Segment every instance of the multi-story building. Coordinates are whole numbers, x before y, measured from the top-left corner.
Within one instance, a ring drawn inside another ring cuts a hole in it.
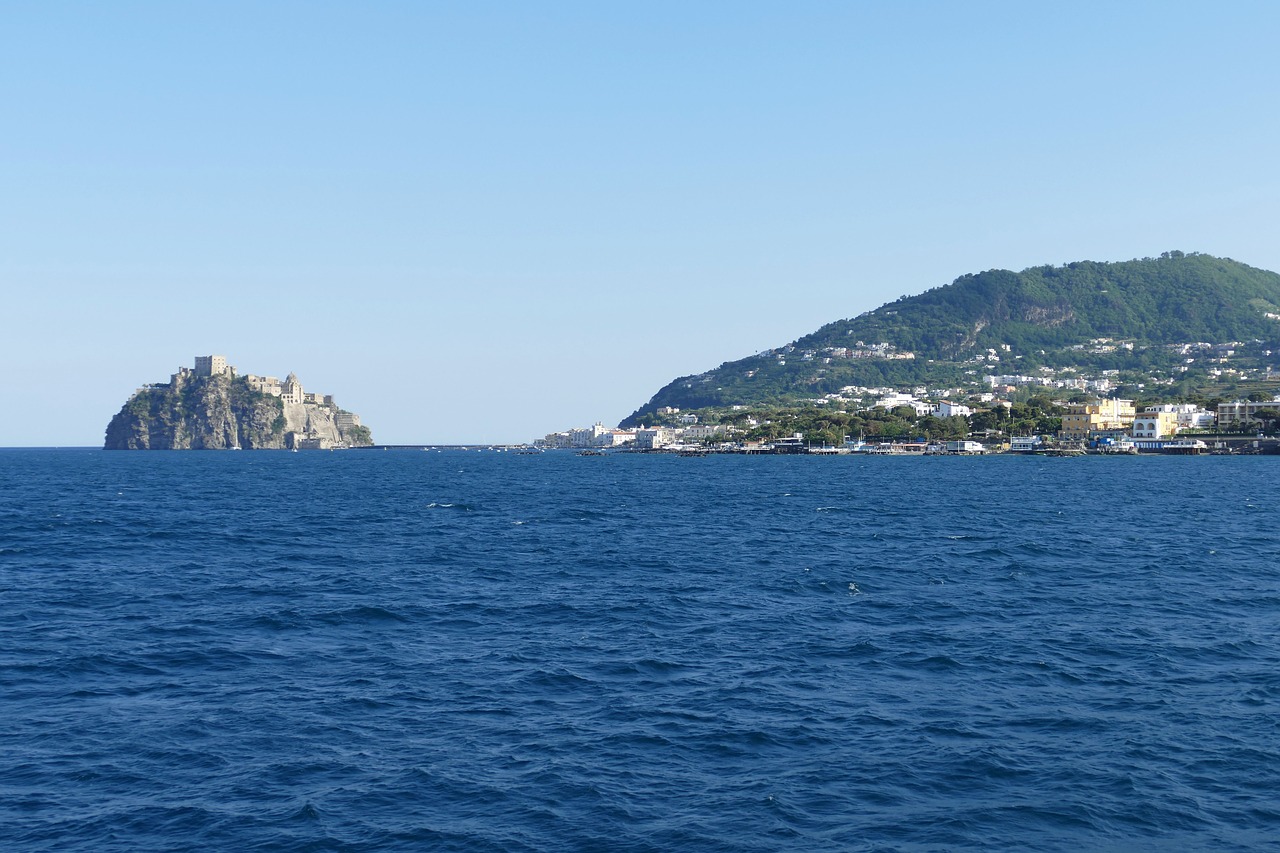
[[[547,434],[544,438],[535,440],[534,446],[542,448],[566,448],[570,446],[570,435],[568,431]]]
[[[591,427],[573,429],[569,431],[570,441],[570,446],[580,448],[586,448],[598,446],[602,443],[602,438],[610,431],[598,422]]]
[[[1059,437],[1068,440],[1086,440],[1095,431],[1128,429],[1136,414],[1132,400],[1116,399],[1109,399],[1083,404],[1072,404],[1067,407],[1067,411],[1063,416]]]
[[[269,376],[259,376],[252,374],[248,374],[245,378],[248,384],[251,389],[271,396],[279,397],[282,393],[282,383],[277,377]]]
[[[281,389],[281,398],[287,403],[291,403],[300,404],[304,402],[304,393],[303,388],[298,378],[295,373],[291,372],[287,377]]]
[[[1176,430],[1207,428],[1214,426],[1216,418],[1215,414],[1207,411],[1194,404],[1164,404],[1162,405],[1145,407],[1142,414],[1147,415],[1159,413],[1170,413],[1176,418]]]
[[[1280,400],[1262,401],[1250,401],[1239,400],[1235,401],[1219,403],[1217,409],[1217,424],[1220,429],[1229,429],[1238,427],[1246,423],[1257,421],[1257,413],[1263,411],[1275,411],[1280,410]]]
[[[724,425],[718,424],[716,425],[696,425],[684,428],[679,431],[679,437],[686,441],[701,441],[718,437],[728,433],[728,428]]]
[[[923,416],[932,413],[934,406],[918,399],[914,395],[900,392],[891,392],[880,399],[875,403],[875,407],[891,410],[900,406],[907,406],[913,409],[918,416]]]
[[[1144,410],[1141,414],[1136,415],[1132,423],[1130,434],[1133,439],[1158,439],[1173,436],[1179,431],[1178,413],[1170,411],[1162,411],[1157,407],[1152,407]]]
[[[601,437],[600,446],[605,447],[617,447],[627,444],[635,443],[636,435],[635,431],[614,429],[609,431]]]
[[[645,429],[636,429],[634,444],[637,449],[656,449],[674,444],[677,440],[676,431],[665,427],[653,427]]]
[[[953,416],[966,417],[972,415],[972,409],[968,406],[954,403],[948,400],[943,400],[937,406],[937,417],[955,417]]]

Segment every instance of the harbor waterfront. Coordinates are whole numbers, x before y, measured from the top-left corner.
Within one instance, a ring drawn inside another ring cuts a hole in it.
[[[1138,406],[1129,399],[1055,400],[1042,394],[1018,403],[988,393],[962,403],[940,398],[946,390],[846,389],[857,397],[847,399],[836,393],[811,401],[808,407],[755,409],[743,405],[686,412],[674,407],[662,407],[653,414],[663,422],[645,426],[608,428],[602,423],[550,433],[532,443],[536,449],[591,449],[664,450],[689,454],[709,452],[779,454],[981,455],[1006,452],[1058,456],[1160,453],[1180,455],[1280,453],[1280,397],[1253,391],[1248,399],[1217,403],[1211,410],[1195,403],[1169,403]]]
[[[419,445],[371,445],[350,449],[367,450],[470,451],[513,452],[529,454],[575,450],[581,455],[645,454],[652,453],[697,456],[712,454],[758,455],[821,455],[966,456],[1017,455],[1061,456],[1068,455],[1128,455],[1151,454],[1178,455],[1280,455],[1280,439],[1233,435],[1204,435],[1191,438],[1126,442],[1063,442],[1041,441],[1039,437],[1015,438],[1010,445],[986,445],[976,442],[928,442],[923,440],[902,442],[847,442],[840,446],[814,445],[798,437],[771,442],[704,444],[675,444],[654,448],[638,448],[626,445],[606,449],[597,447],[545,447],[537,444]]]
[[[217,453],[0,450],[0,667],[0,837],[18,851],[301,850],[972,850],[1264,850],[1280,835],[1280,638],[1280,512],[1273,498],[1276,460],[1263,456],[1149,457],[1133,468],[1090,456],[1074,462],[1010,454],[937,463],[861,455],[711,456],[392,450],[377,452]]]

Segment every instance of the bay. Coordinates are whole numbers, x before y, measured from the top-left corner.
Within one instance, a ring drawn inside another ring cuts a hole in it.
[[[1280,548],[1273,458],[881,458],[606,456],[472,452],[215,453],[0,450],[0,838],[17,850],[1259,850],[1280,838],[1280,641]]]

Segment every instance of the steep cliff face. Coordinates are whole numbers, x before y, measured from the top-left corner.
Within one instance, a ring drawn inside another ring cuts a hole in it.
[[[340,444],[357,445],[372,443],[367,440],[361,440],[355,435],[359,430],[343,430],[338,424],[338,408],[313,404],[284,402],[283,407],[285,422],[286,445],[292,447],[290,436],[302,446],[319,447],[330,447]]]
[[[367,428],[340,429],[337,407],[306,403],[287,403],[276,397],[254,391],[243,378],[226,375],[198,376],[177,374],[170,384],[145,387],[129,399],[106,428],[105,449],[291,449],[297,447],[354,446],[371,443]]]

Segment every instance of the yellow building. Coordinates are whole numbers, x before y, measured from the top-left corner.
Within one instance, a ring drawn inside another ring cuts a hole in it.
[[[1090,403],[1069,405],[1063,417],[1059,437],[1068,440],[1083,440],[1089,438],[1094,431],[1128,429],[1135,418],[1135,408],[1132,400],[1110,399]]]
[[[1179,430],[1178,416],[1176,412],[1164,411],[1157,409],[1150,408],[1136,416],[1132,424],[1131,437],[1135,439],[1157,439],[1171,437],[1177,434]]]

